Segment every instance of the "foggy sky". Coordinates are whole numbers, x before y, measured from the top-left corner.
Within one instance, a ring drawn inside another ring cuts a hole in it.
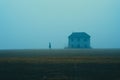
[[[52,48],[64,48],[68,43],[68,36],[73,32],[85,32],[91,35],[91,46],[94,48],[120,48],[120,0],[0,0],[0,49],[44,49],[42,48],[47,49],[48,47],[48,43],[51,42],[52,46]]]

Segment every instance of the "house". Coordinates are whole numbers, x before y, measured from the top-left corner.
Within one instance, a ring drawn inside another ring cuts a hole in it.
[[[86,34],[88,33],[82,32],[73,32],[68,38],[68,48],[91,48],[90,45],[90,35]]]

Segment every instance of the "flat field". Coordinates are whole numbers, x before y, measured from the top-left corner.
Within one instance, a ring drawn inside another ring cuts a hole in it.
[[[55,49],[57,50],[0,50],[0,80],[120,80],[120,49],[78,49],[67,49],[59,50]]]

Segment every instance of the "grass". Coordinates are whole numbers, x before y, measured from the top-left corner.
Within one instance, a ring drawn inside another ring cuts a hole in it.
[[[90,57],[86,56],[88,57],[26,57],[28,58],[24,57],[20,57],[16,58],[18,57],[14,57],[10,58],[12,57],[8,58],[0,58],[0,62],[9,62],[10,63],[15,62],[30,63],[120,63],[120,57],[115,58],[117,57]]]
[[[93,50],[95,49],[88,50],[90,49],[86,49],[82,50],[1,50],[0,53],[0,80],[120,80],[120,50],[118,49],[101,49]]]

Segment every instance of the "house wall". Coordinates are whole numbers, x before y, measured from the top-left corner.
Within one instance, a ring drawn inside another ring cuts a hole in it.
[[[90,39],[89,38],[78,38],[80,39],[76,38],[69,38],[69,44],[68,42],[69,46],[68,44],[69,48],[90,48]],[[87,41],[84,40],[86,39]]]

